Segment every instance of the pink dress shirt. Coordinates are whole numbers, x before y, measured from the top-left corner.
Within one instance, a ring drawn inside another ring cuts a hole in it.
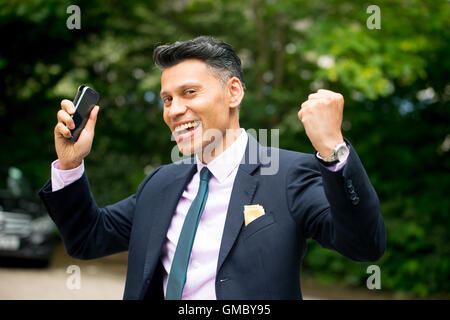
[[[185,286],[183,292],[182,299],[189,300],[199,299],[216,300],[215,285],[216,271],[221,241],[233,185],[240,163],[244,155],[248,140],[248,136],[245,130],[241,129],[241,133],[234,143],[207,165],[212,174],[209,183],[209,190],[207,202],[200,220],[193,245],[190,258]],[[205,165],[197,158],[197,171],[186,187],[179,201],[166,236],[161,255],[161,259],[165,272],[163,280],[164,286],[164,294],[166,293],[167,281],[179,236],[188,210],[197,193],[199,185],[199,173]],[[66,186],[81,177],[84,171],[84,161],[79,167],[69,170],[60,170],[58,160],[52,162],[52,190],[56,191]],[[329,169],[336,172],[346,163],[346,159]]]

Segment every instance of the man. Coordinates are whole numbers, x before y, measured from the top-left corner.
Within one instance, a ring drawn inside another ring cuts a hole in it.
[[[135,194],[115,204],[99,209],[90,191],[83,160],[90,152],[99,106],[95,107],[85,128],[76,143],[69,141],[74,105],[68,100],[62,101],[55,130],[55,145],[58,158],[52,165],[52,179],[40,190],[40,195],[60,231],[67,253],[76,258],[90,259],[128,250],[128,267],[124,299],[301,299],[300,276],[301,263],[306,250],[306,239],[313,238],[326,248],[334,250],[355,261],[375,261],[383,255],[386,240],[384,223],[380,214],[377,196],[354,149],[342,136],[341,127],[344,101],[342,95],[326,90],[311,94],[301,106],[298,115],[317,154],[313,155],[261,146],[240,127],[238,119],[239,107],[244,96],[244,86],[240,59],[229,45],[209,37],[201,37],[191,40],[158,47],[154,53],[155,62],[161,69],[161,97],[164,103],[164,119],[183,154],[195,154],[193,163],[178,162],[158,167],[145,178]],[[277,173],[263,174],[269,159],[278,162]]]

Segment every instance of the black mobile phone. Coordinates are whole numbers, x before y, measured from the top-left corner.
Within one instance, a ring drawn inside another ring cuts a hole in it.
[[[78,89],[77,93],[73,101],[76,111],[72,116],[75,126],[75,128],[71,130],[72,137],[69,139],[75,142],[77,141],[81,132],[84,128],[89,118],[90,113],[97,103],[99,99],[99,95],[96,91],[89,87],[85,85],[80,85]]]

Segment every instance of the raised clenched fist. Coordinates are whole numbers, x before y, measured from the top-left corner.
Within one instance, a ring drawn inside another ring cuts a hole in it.
[[[327,90],[321,89],[314,93],[309,95],[308,100],[302,103],[301,108],[298,114],[299,119],[302,121],[305,131],[313,146],[324,159],[332,154],[335,146],[344,141],[341,131],[341,126],[343,117],[344,99],[341,94]]]

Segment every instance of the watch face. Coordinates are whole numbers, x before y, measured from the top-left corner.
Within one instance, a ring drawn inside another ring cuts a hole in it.
[[[349,152],[349,150],[347,146],[343,146],[339,148],[337,152],[337,159],[338,157],[339,161],[343,161],[343,159],[344,159],[348,156]]]

